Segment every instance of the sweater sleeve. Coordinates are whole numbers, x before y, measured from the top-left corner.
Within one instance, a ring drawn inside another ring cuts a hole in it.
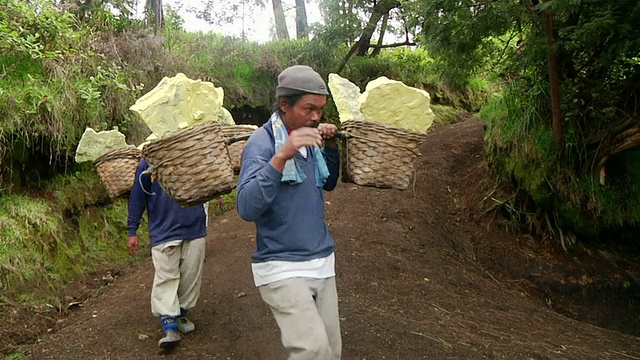
[[[270,162],[273,151],[268,145],[260,143],[258,138],[252,138],[247,143],[244,148],[241,161],[241,167],[237,189],[236,206],[239,214],[245,221],[254,221],[258,218],[268,209],[278,193],[282,177],[282,173],[273,167]]]
[[[128,209],[127,231],[129,236],[136,236],[140,223],[140,221],[146,208],[146,196],[141,187],[139,180],[141,173],[147,169],[148,165],[144,159],[141,159],[136,170],[136,173],[129,200]],[[150,176],[143,176],[142,181],[143,185],[148,189],[151,188]]]
[[[322,149],[322,153],[328,168],[330,174],[323,188],[327,191],[332,191],[336,187],[339,176],[340,164],[340,154],[338,148],[324,147]]]

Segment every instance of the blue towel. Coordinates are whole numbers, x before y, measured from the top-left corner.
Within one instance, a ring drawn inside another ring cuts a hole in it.
[[[316,145],[311,148],[316,164],[315,174],[316,186],[322,188],[324,185],[329,174],[328,169],[320,148]],[[288,138],[287,130],[282,121],[281,117],[277,113],[273,113],[269,120],[270,121],[275,141],[275,150],[276,152],[287,142]],[[294,158],[293,158],[286,161],[281,182],[287,182],[291,184],[296,184],[301,183],[306,179],[306,175],[300,169]]]

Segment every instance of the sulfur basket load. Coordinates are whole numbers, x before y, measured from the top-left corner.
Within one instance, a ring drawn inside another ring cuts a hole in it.
[[[420,154],[420,147],[426,138],[425,134],[411,131],[388,125],[362,121],[351,120],[342,123],[342,131],[346,139],[343,169],[347,174],[347,179],[359,185],[404,190],[410,187],[414,173],[414,162]]]
[[[155,173],[160,184],[168,195],[184,208],[202,204],[221,195],[231,192],[235,186],[234,174],[227,147],[227,141],[218,122],[207,121],[190,127],[152,142],[144,147],[143,154],[150,167],[147,172]]]
[[[131,189],[135,180],[135,172],[142,153],[139,149],[132,147],[120,147],[107,152],[98,157],[94,162],[96,170],[110,197],[114,198],[124,194],[128,193]]]
[[[251,135],[257,128],[256,126],[252,125],[226,125],[222,127],[222,131],[224,135],[227,140],[237,138],[243,137],[245,138]],[[240,169],[241,156],[246,140],[240,140],[232,143],[228,145],[228,149],[229,155],[233,168],[234,172],[238,173]]]

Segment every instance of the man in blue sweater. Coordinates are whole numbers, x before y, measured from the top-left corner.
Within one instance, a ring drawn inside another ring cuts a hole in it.
[[[150,175],[141,175],[150,165],[142,158],[136,170],[136,175],[129,201],[128,232],[128,248],[131,255],[137,254],[139,245],[137,233],[143,213],[147,209],[148,219],[148,229],[150,236],[152,258],[155,270],[153,285],[151,293],[151,312],[160,318],[164,334],[158,344],[162,349],[176,345],[181,339],[180,332],[184,334],[195,331],[195,325],[186,317],[188,310],[195,306],[200,293],[202,270],[205,257],[205,238],[207,234],[207,215],[204,206],[184,208],[172,199]]]
[[[262,127],[255,131],[244,147],[237,190],[237,208],[242,219],[257,223],[257,248],[252,257],[252,270],[255,283],[263,299],[269,306],[280,329],[282,342],[291,360],[304,359],[341,359],[341,340],[335,274],[334,240],[325,223],[323,190],[334,190],[339,176],[340,157],[335,138],[336,126],[329,124],[319,124],[328,93],[326,84],[319,74],[307,66],[296,65],[286,69],[278,76],[277,99],[272,116]]]

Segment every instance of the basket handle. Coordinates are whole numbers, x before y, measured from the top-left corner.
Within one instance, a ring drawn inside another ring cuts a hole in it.
[[[334,137],[339,139],[341,140],[345,140],[351,137],[346,131],[342,130],[341,131],[337,131],[334,136]]]
[[[247,140],[250,138],[251,134],[247,134],[243,135],[235,135],[227,139],[226,142],[227,145],[233,144],[233,143]]]
[[[229,137],[226,141],[227,145],[233,144],[233,143],[247,140],[250,138],[251,134],[246,134],[244,135],[235,135],[231,137]],[[350,137],[348,133],[345,131],[337,131],[334,137],[340,139],[340,140],[344,140]]]

